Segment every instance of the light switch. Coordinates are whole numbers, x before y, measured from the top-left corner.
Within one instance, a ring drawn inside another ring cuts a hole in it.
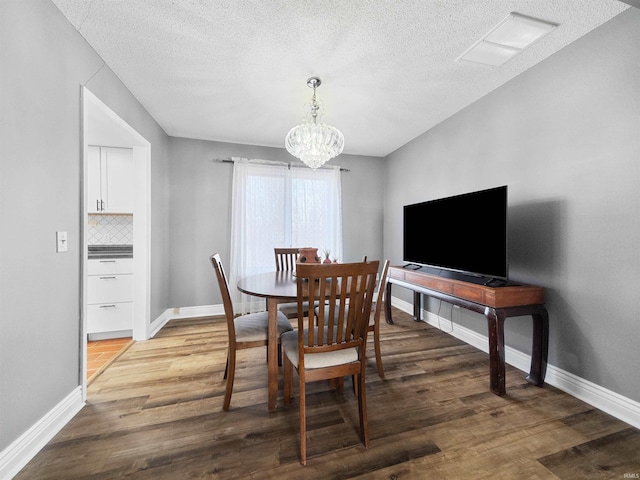
[[[60,232],[56,232],[56,238],[57,242],[56,249],[57,253],[64,252],[68,251],[67,238],[67,232],[62,232],[58,231]]]

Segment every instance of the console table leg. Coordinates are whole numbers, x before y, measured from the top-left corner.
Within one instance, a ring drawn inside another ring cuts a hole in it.
[[[413,317],[414,321],[418,322],[421,321],[422,299],[421,293],[414,291],[413,294]]]
[[[539,305],[534,313],[532,313],[533,325],[532,354],[530,371],[529,375],[526,379],[528,382],[537,386],[543,386],[546,372],[548,352],[548,313],[544,305]]]
[[[387,282],[385,292],[384,301],[385,315],[385,319],[387,324],[394,324],[392,317],[391,310],[391,290],[392,286],[391,282]]]
[[[487,319],[488,325],[489,349],[490,375],[490,390],[495,394],[501,396],[505,395],[506,391],[505,374],[504,339],[504,326],[505,316],[503,310],[487,307],[484,314]]]

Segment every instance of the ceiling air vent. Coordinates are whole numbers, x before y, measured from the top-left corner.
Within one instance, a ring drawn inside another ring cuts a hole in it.
[[[501,66],[516,55],[556,28],[558,24],[530,17],[513,12],[461,55],[456,61],[472,62],[495,67]]]

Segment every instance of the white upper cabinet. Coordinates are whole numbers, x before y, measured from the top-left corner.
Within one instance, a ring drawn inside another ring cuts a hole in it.
[[[134,173],[133,150],[129,148],[118,148],[110,147],[88,146],[88,213],[133,213],[134,183]]]

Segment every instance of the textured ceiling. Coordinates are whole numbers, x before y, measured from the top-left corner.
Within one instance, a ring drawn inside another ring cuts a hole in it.
[[[345,153],[378,156],[387,155],[629,7],[616,0],[301,0],[226,0],[52,0],[169,135],[181,137],[266,146],[283,147],[288,129],[299,123],[313,91],[306,86],[308,76],[319,76],[323,83],[316,93],[324,107],[326,122],[340,129],[345,137]],[[456,58],[512,11],[561,24],[559,28],[499,68],[456,62]]]

